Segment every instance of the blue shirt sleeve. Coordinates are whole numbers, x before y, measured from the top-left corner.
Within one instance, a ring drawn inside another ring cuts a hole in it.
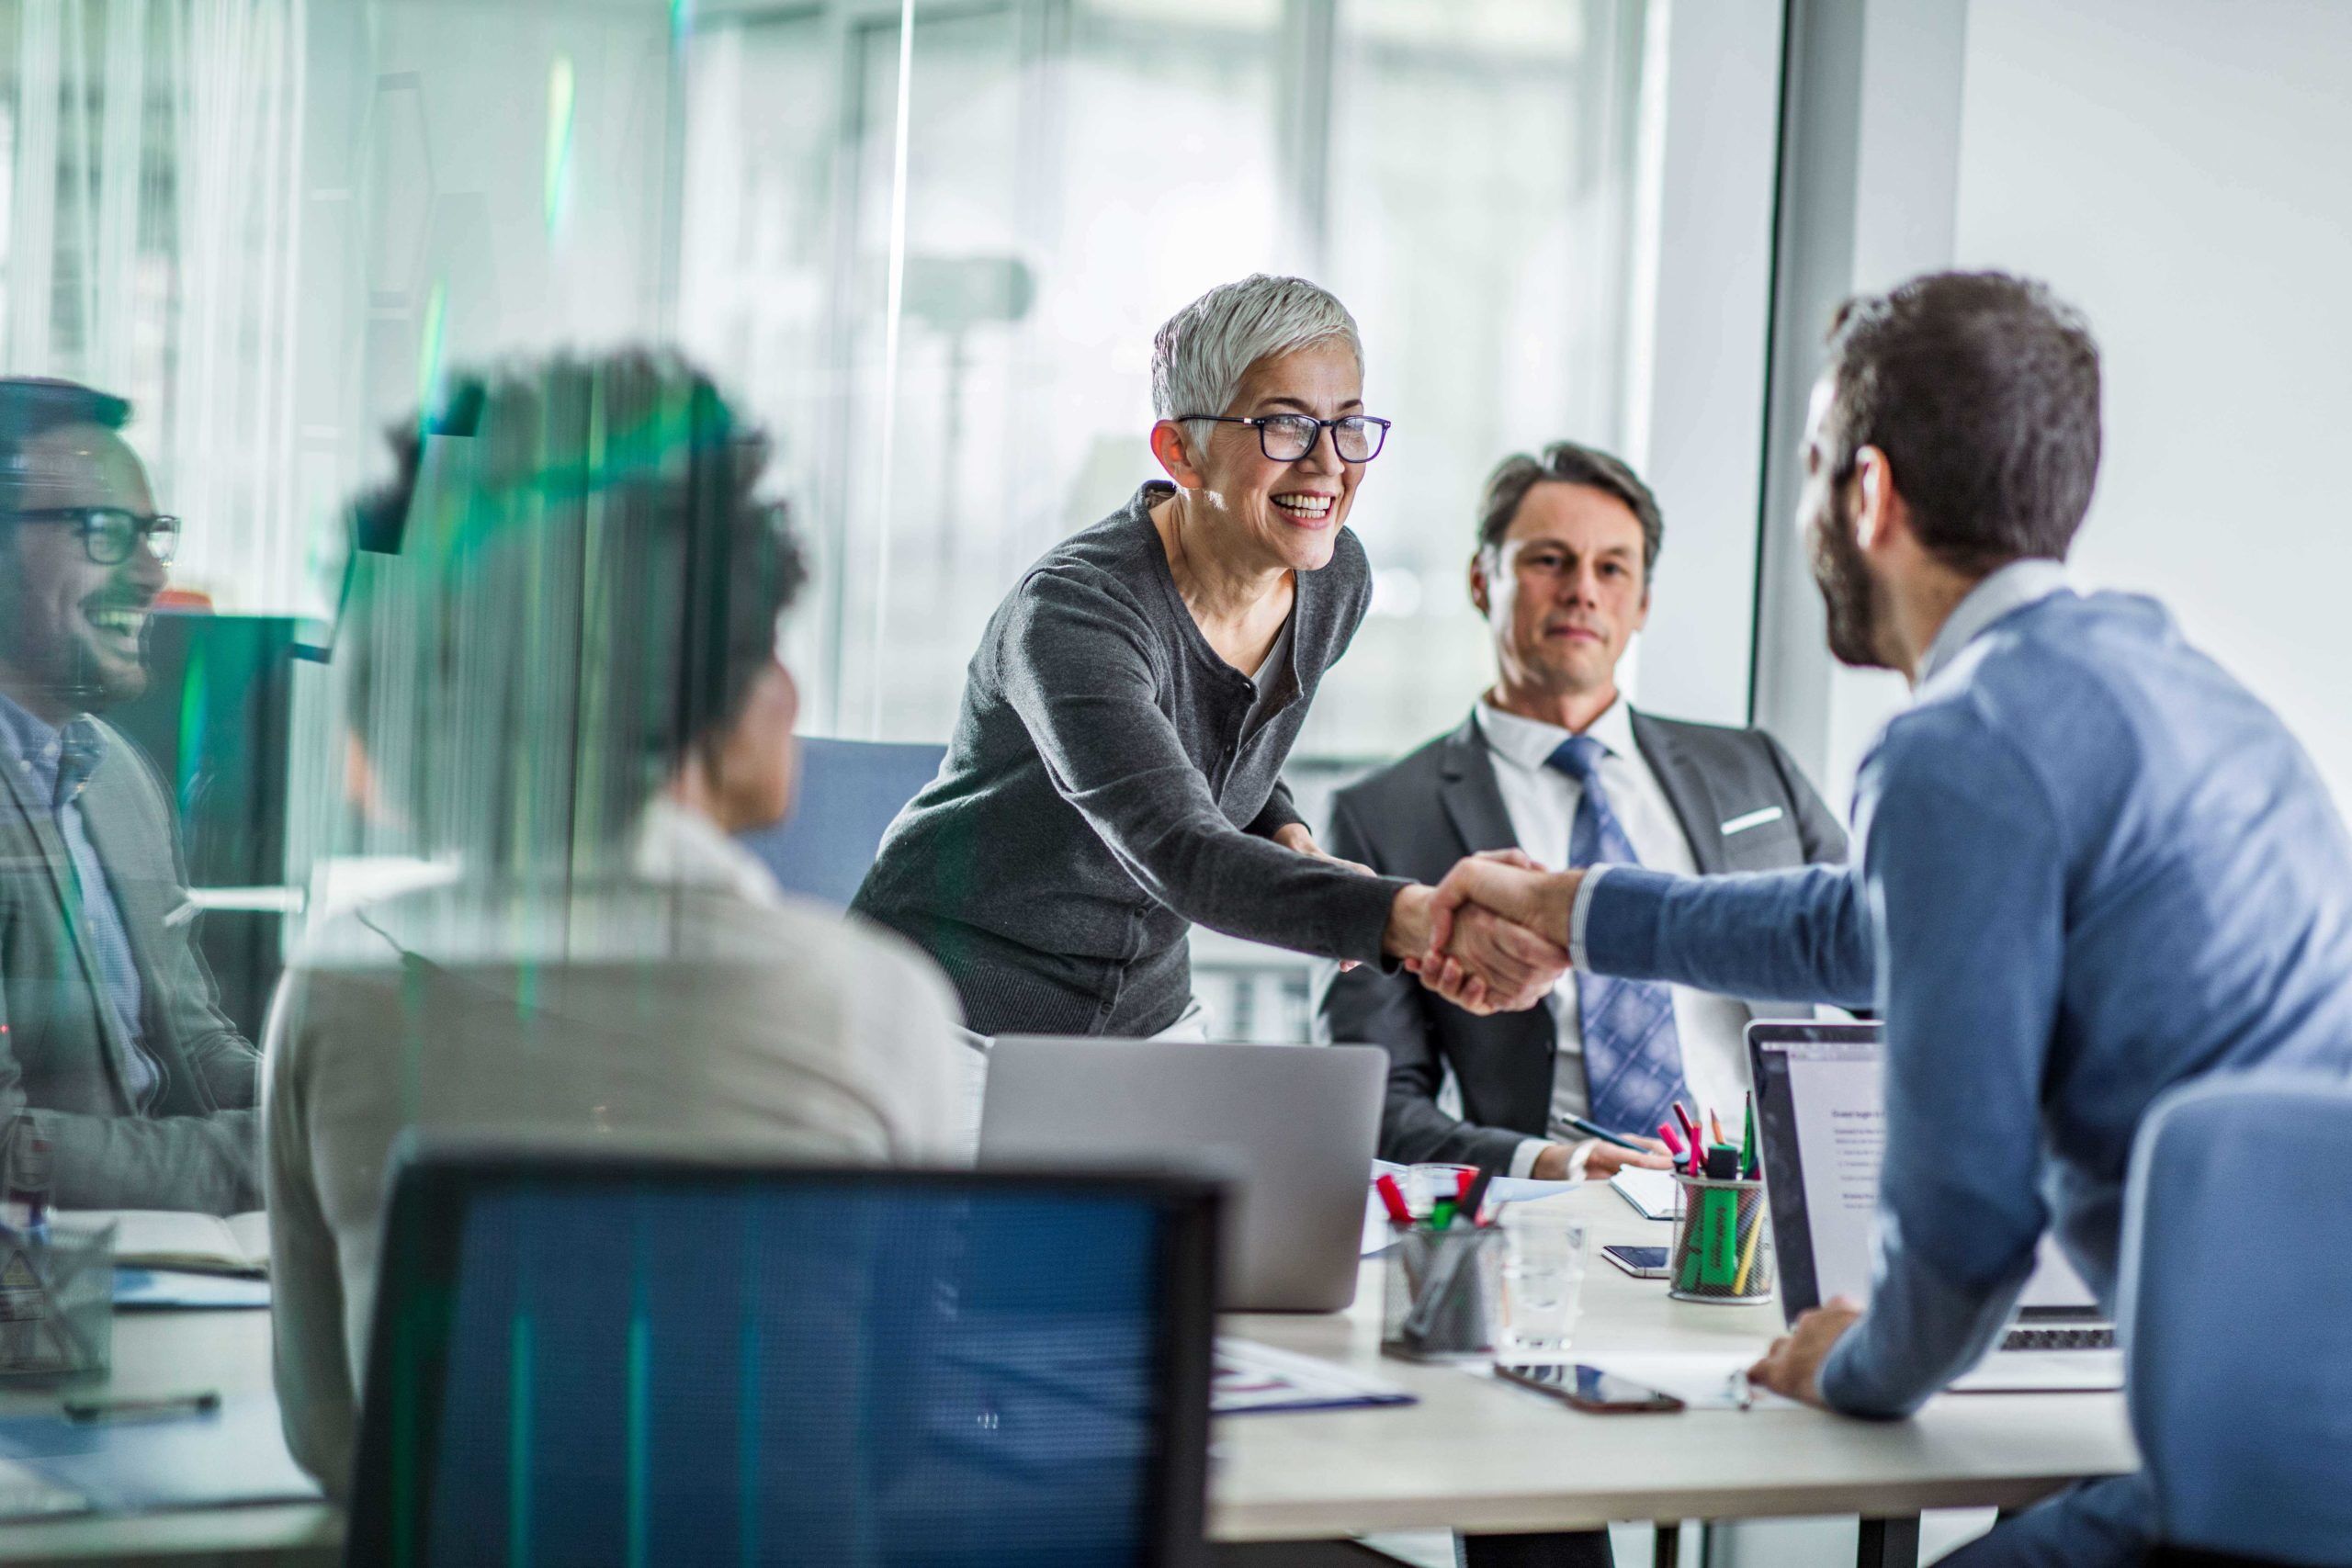
[[[1591,881],[1589,900],[1579,898],[1571,944],[1584,967],[1609,976],[1662,981],[1747,998],[1868,1008],[1873,1001],[1878,965],[1858,875],[1846,865],[1815,865],[1783,872],[1686,877],[1616,865]]]
[[[1870,1309],[1825,1362],[1820,1383],[1826,1403],[1854,1415],[1906,1415],[1982,1355],[2000,1332],[2031,1269],[2047,1214],[2041,1194],[2041,1089],[2057,1016],[2064,963],[2066,859],[2059,812],[2043,781],[2011,744],[1959,705],[1918,710],[1896,721],[1859,780],[1861,889],[1884,948],[1880,1010],[1886,1036],[1886,1148],[1881,1177],[1878,1249]]]

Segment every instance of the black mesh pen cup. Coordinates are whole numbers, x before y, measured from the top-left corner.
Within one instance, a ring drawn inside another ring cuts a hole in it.
[[[1419,1224],[1406,1232],[1387,1253],[1384,1294],[1384,1351],[1410,1359],[1466,1359],[1491,1355],[1496,1309],[1499,1297],[1502,1234],[1498,1227],[1476,1227],[1463,1222],[1442,1231]]]
[[[42,1382],[76,1381],[103,1375],[110,1365],[116,1225],[108,1223],[92,1230],[58,1225],[51,1235],[30,1237],[14,1231],[0,1232],[0,1380]]]
[[[1678,1300],[1719,1304],[1752,1303],[1769,1299],[1773,1292],[1773,1258],[1765,1191],[1761,1179],[1717,1179],[1676,1173],[1683,1200],[1673,1227],[1668,1261],[1668,1293]]]

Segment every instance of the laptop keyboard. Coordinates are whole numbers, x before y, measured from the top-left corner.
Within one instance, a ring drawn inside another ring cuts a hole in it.
[[[2070,1327],[2012,1327],[2007,1331],[2001,1345],[2004,1350],[2064,1350],[2113,1348],[2117,1343],[2112,1325]]]

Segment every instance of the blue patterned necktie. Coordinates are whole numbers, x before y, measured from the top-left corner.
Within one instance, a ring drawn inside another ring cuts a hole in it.
[[[1603,1126],[1640,1136],[1671,1117],[1671,1103],[1689,1099],[1669,987],[1662,984],[1579,973],[1577,978],[1589,1118]],[[1599,739],[1584,734],[1565,740],[1547,760],[1547,765],[1576,780],[1581,787],[1568,843],[1571,868],[1601,863],[1639,865],[1639,859],[1609,805],[1598,771],[1608,750]]]

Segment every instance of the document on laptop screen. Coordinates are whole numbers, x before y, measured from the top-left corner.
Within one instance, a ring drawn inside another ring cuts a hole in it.
[[[1884,1143],[1883,1070],[1879,1046],[1871,1043],[1838,1041],[1793,1043],[1786,1051],[1791,1095],[1802,1159],[1804,1195],[1813,1246],[1815,1272],[1822,1302],[1841,1294],[1866,1303],[1871,1287],[1879,1178]]]
[[[1880,1170],[1884,1150],[1883,1067],[1879,1043],[1860,1041],[1792,1043],[1785,1050],[1792,1102],[1802,1157],[1803,1186],[1819,1297],[1823,1302],[1841,1294],[1866,1303],[1871,1292]],[[2040,1242],[2037,1268],[2019,1299],[2020,1308],[2088,1309],[2096,1305],[2093,1294],[2046,1232]]]

